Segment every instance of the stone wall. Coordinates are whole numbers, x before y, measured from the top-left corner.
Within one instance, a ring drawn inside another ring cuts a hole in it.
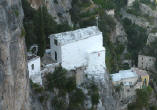
[[[155,70],[155,67],[154,67],[156,59],[155,57],[147,56],[143,55],[139,55],[138,58],[138,68],[146,70]]]
[[[147,44],[148,45],[157,39],[157,33],[151,33],[148,35]]]

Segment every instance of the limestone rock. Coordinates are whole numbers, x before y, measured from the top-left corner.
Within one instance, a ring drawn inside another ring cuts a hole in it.
[[[27,70],[25,52],[25,43],[24,36],[22,33],[24,32],[22,24],[23,16],[23,11],[21,5],[21,1],[19,0],[0,0],[0,110],[30,110],[29,105],[29,87]]]
[[[67,22],[71,27],[73,25],[71,20],[71,16],[69,12],[71,8],[71,4],[72,0],[46,0],[46,5],[48,9],[49,13],[50,13],[57,23],[63,23]]]

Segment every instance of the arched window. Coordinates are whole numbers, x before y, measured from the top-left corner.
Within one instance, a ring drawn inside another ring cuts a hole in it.
[[[143,85],[146,86],[147,85],[147,81],[145,77]]]

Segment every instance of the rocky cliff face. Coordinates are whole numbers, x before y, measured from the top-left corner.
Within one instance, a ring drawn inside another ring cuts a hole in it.
[[[26,55],[25,51],[24,30],[22,25],[23,15],[23,11],[21,5],[21,1],[19,0],[0,0],[0,110],[30,110],[28,101],[29,97],[28,78],[26,66],[26,59],[25,55]]]
[[[31,5],[31,7],[37,10],[42,4],[45,4],[50,14],[58,24],[66,23],[71,26],[73,26],[73,24],[71,20],[71,16],[69,12],[72,6],[71,5],[72,0],[42,0],[44,1],[40,0],[28,0]]]
[[[119,100],[116,94],[117,93],[114,93],[111,80],[110,81],[109,74],[106,73],[104,77],[106,78],[102,81],[98,83],[100,92],[100,101],[98,107],[98,109],[96,110],[121,110],[121,105],[120,107],[119,103],[120,105]]]
[[[71,8],[71,4],[72,0],[46,0],[46,4],[49,11],[49,12],[55,20],[57,23],[63,23],[67,22],[71,27],[72,25],[71,16],[69,12],[69,11]]]

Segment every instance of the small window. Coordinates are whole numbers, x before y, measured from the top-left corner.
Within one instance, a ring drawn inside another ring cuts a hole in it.
[[[55,46],[56,45],[58,45],[58,43],[56,39],[54,39]]]
[[[31,65],[32,69],[33,71],[34,69],[34,64]]]
[[[132,82],[129,82],[129,85],[132,85]]]
[[[57,62],[57,52],[55,52],[55,59]]]
[[[143,61],[143,56],[142,59]]]
[[[149,59],[150,61],[152,60],[150,59]]]

